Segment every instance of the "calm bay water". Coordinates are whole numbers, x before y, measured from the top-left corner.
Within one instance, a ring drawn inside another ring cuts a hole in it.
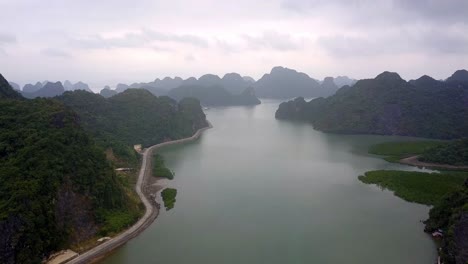
[[[159,263],[164,264],[201,263],[393,263],[405,264],[434,263],[436,256],[436,246],[429,236],[423,232],[423,224],[419,221],[427,218],[429,207],[405,202],[391,193],[358,181],[357,176],[369,170],[382,169],[416,170],[411,167],[389,163],[367,154],[367,147],[373,143],[395,140],[399,137],[331,135],[313,130],[310,125],[275,120],[274,114],[279,102],[267,101],[256,107],[211,108],[206,113],[214,128],[207,130],[198,141],[178,146],[167,147],[161,151],[169,168],[175,171],[175,180],[167,182],[167,186],[178,189],[175,207],[169,211],[162,210],[159,217],[147,230],[105,259],[102,263]]]

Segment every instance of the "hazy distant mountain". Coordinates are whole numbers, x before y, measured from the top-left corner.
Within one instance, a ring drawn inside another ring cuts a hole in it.
[[[301,96],[304,97],[312,97],[325,96],[331,94],[330,92],[324,91],[320,88],[320,84],[315,80],[311,78],[306,74],[290,69],[282,67],[274,67],[269,74],[266,74],[260,79],[254,85],[257,96],[265,98],[272,98],[281,99],[292,98]]]
[[[21,89],[19,84],[13,82],[9,82],[10,86],[15,90],[20,91]]]
[[[326,91],[330,93],[330,94],[334,94],[339,88],[335,83],[333,77],[326,77],[320,85],[320,88],[324,91]]]
[[[145,83],[142,82],[138,83],[133,83],[129,85],[129,88],[138,89],[147,84]]]
[[[255,83],[255,79],[249,76],[243,76],[242,78],[247,82],[251,84],[254,84]]]
[[[256,96],[254,90],[250,88],[245,89],[245,91],[238,95],[233,95],[221,86],[219,85],[206,86],[196,85],[183,85],[179,87],[173,89],[167,94],[171,97],[177,100],[180,100],[184,98],[189,98],[191,97],[196,98],[200,101],[202,105],[209,106],[219,106],[242,105],[253,105],[260,104],[260,102]],[[209,78],[213,80],[211,75]],[[208,83],[206,80],[202,80]]]
[[[30,93],[23,91],[23,96],[27,98],[44,97],[53,97],[59,95],[61,95],[65,90],[61,82],[56,82],[54,83],[48,82],[40,89],[34,92]]]
[[[338,76],[333,79],[334,83],[340,88],[346,85],[352,86],[353,85],[358,81],[350,78],[346,76]]]
[[[433,87],[442,85],[444,83],[441,81],[435,80],[435,79],[429,76],[425,75],[415,80],[410,80],[409,83],[419,87]]]
[[[70,91],[74,90],[73,84],[68,80],[66,80],[63,84],[64,88],[66,91]]]
[[[92,93],[93,91],[89,88],[88,84],[84,83],[80,81],[79,82],[73,85],[73,90],[84,90]]]
[[[23,87],[22,92],[27,93],[32,93],[37,91],[43,87],[43,86],[41,82],[37,82],[35,85],[29,84],[27,84]]]
[[[116,89],[115,89],[117,93],[120,93],[124,91],[130,87],[126,84],[119,83],[118,85],[117,83]]]
[[[241,95],[248,87],[253,87],[256,93],[259,97],[272,98],[291,98],[300,96],[309,97],[325,97],[334,94],[339,87],[345,84],[352,84],[356,81],[345,76],[340,76],[336,78],[327,78],[321,83],[305,74],[294,70],[282,67],[274,67],[269,74],[265,74],[260,80],[256,81],[251,77],[247,76],[242,76],[237,73],[227,73],[221,79],[218,75],[212,74],[208,74],[202,75],[199,79],[192,77],[185,80],[179,77],[166,77],[162,79],[158,78],[151,82],[135,82],[130,85],[119,83],[116,87],[115,92],[120,93],[129,88],[145,89],[158,96],[169,94],[170,90],[184,86],[185,87],[211,87],[204,91],[212,90],[212,86],[221,87],[232,95]],[[104,91],[108,96],[107,91]]]
[[[144,89],[152,93],[153,95],[158,96],[165,96],[167,95],[169,91],[164,88],[156,87],[145,85],[144,85],[139,88],[140,89]]]
[[[221,84],[226,90],[232,94],[239,94],[243,92],[246,88],[253,86],[253,82],[244,79],[240,74],[236,73],[229,73],[224,75],[224,76],[221,80]]]
[[[205,74],[198,79],[197,84],[199,86],[213,86],[217,85],[222,86],[222,82],[220,77],[216,75],[212,74]]]
[[[152,86],[158,88],[160,88],[167,91],[174,88],[178,87],[182,85],[184,81],[182,78],[178,77],[173,78],[167,77],[163,78],[165,79],[159,80],[161,79],[156,79],[153,83],[149,83],[151,87]]]
[[[447,77],[447,81],[453,81],[468,82],[468,71],[463,69],[464,70],[458,70],[448,78]]]
[[[276,113],[277,119],[288,119],[301,120],[312,123],[315,129],[326,132],[339,133],[395,135],[424,137],[429,138],[451,139],[468,136],[468,122],[462,122],[468,119],[468,82],[463,83],[450,81],[440,82],[428,76],[424,76],[406,83],[397,73],[385,72],[372,79],[360,80],[351,87],[345,86],[338,90],[334,95],[327,98],[318,98],[308,102],[301,98],[281,104]]]
[[[118,93],[114,90],[110,89],[110,87],[109,86],[105,86],[100,92],[100,96],[101,95],[106,98],[108,98],[112,96],[117,94]]]

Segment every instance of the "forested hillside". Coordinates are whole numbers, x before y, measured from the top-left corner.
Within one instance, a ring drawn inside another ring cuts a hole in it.
[[[468,165],[468,140],[466,137],[465,139],[457,140],[450,143],[434,147],[424,152],[418,159],[425,162],[434,163],[455,165],[464,166]]]
[[[146,90],[131,89],[107,99],[99,95],[80,90],[66,93],[54,99],[39,99],[27,100],[14,90],[0,74],[0,193],[0,263],[39,263],[51,252],[81,243],[93,238],[118,231],[134,222],[140,216],[141,206],[132,196],[128,181],[116,175],[113,166],[104,153],[118,156],[125,162],[136,165],[137,157],[132,144],[152,145],[167,140],[191,136],[196,130],[207,125],[207,121],[199,103],[196,99],[183,99],[179,103],[167,97],[156,97]]]
[[[187,98],[178,102],[168,97],[157,97],[143,89],[128,89],[123,92],[106,99],[100,95],[82,91],[66,92],[61,96],[55,98],[77,112],[85,129],[93,135],[99,145],[106,149],[110,153],[117,158],[117,162],[135,164],[136,160],[136,153],[133,149],[133,145],[141,144],[145,147],[165,141],[191,136],[198,129],[207,126],[206,117],[202,110],[199,102],[192,98]]]
[[[397,135],[425,137],[430,138],[450,139],[468,136],[468,122],[463,122],[468,119],[468,83],[461,81],[437,81],[427,76],[423,76],[418,80],[407,82],[395,73],[385,72],[372,79],[360,80],[351,87],[345,86],[338,90],[336,94],[327,98],[317,98],[307,103],[303,98],[298,98],[292,101],[282,103],[276,113],[276,118],[280,119],[299,120],[311,122],[315,129],[326,132],[341,133],[366,134]]]
[[[59,102],[46,99],[16,100],[16,95],[8,98],[0,98],[0,230],[1,234],[0,245],[0,263],[38,263],[51,252],[90,239],[100,232],[113,231],[106,228],[109,220],[117,214],[126,215],[131,219],[138,217],[138,207],[128,197],[115,174],[113,168],[107,161],[103,152],[81,127],[78,116]]]
[[[21,99],[22,97],[18,92],[14,90],[5,78],[0,74],[0,100],[3,99]]]

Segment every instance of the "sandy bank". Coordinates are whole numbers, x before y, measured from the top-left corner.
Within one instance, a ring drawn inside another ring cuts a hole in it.
[[[440,169],[459,170],[468,170],[468,166],[458,166],[446,164],[429,163],[421,161],[418,160],[418,154],[417,156],[413,156],[406,158],[400,160],[399,163],[420,167],[422,167],[434,169]]]

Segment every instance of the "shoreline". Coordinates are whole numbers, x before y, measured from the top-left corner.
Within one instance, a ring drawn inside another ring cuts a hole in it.
[[[458,166],[454,165],[444,164],[429,163],[421,161],[418,160],[419,155],[415,155],[417,156],[413,156],[401,159],[398,162],[405,165],[409,165],[419,167],[423,167],[431,169],[442,170],[446,169],[453,170],[468,170],[468,166]]]
[[[147,160],[152,158],[154,151],[165,146],[179,144],[189,142],[198,139],[204,131],[213,127],[211,123],[207,120],[207,126],[196,131],[191,137],[164,142],[145,148],[141,154],[143,156],[140,170],[138,175],[138,179],[135,188],[137,193],[145,207],[145,214],[133,225],[118,235],[107,241],[81,254],[67,262],[69,264],[94,263],[106,256],[113,251],[141,233],[159,216],[159,207],[157,203],[148,199],[149,195],[146,191],[148,182],[147,180],[148,172],[152,170],[151,165],[151,160]]]

